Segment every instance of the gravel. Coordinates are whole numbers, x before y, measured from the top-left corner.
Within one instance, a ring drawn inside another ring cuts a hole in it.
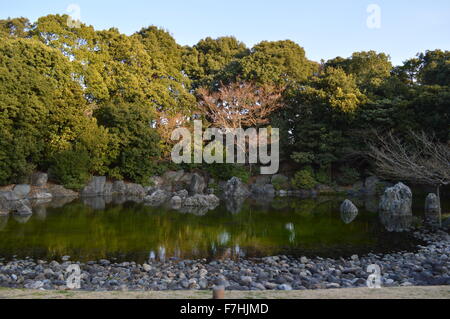
[[[390,254],[369,254],[365,256],[355,255],[348,259],[314,258],[293,258],[286,256],[275,256],[256,259],[222,260],[170,260],[162,262],[153,260],[141,265],[131,262],[116,263],[103,259],[97,262],[93,261],[82,263],[71,261],[69,256],[64,256],[61,261],[47,261],[27,259],[23,260],[0,261],[0,287],[48,290],[62,290],[67,289],[66,283],[69,276],[66,270],[71,264],[79,264],[81,271],[81,290],[92,291],[152,291],[175,290],[207,290],[220,285],[229,290],[295,290],[367,287],[367,279],[371,273],[367,273],[367,266],[375,264],[381,268],[381,285],[385,287],[426,286],[435,286],[450,285],[450,235],[443,230],[431,231],[423,229],[415,232],[414,236],[424,241],[427,246],[418,246],[416,252],[402,252]]]

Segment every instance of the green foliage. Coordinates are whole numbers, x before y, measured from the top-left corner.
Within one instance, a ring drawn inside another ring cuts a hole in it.
[[[272,184],[277,191],[282,190],[286,190],[291,188],[291,183],[287,177],[280,175],[276,175],[272,177]]]
[[[340,169],[340,173],[337,177],[336,180],[339,185],[348,186],[348,185],[352,185],[355,183],[360,180],[360,174],[355,168],[347,166],[342,166]]]
[[[250,49],[233,37],[205,38],[192,47],[179,45],[167,31],[151,26],[129,36],[113,28],[99,31],[83,23],[78,29],[67,26],[67,15],[47,15],[32,23],[25,18],[0,19],[0,185],[25,181],[34,169],[57,171],[67,185],[77,186],[86,174],[97,174],[144,183],[154,174],[162,172],[169,166],[166,155],[171,145],[166,134],[172,128],[161,129],[161,120],[195,119],[195,89],[205,86],[215,90],[221,82],[249,81],[285,87],[283,107],[273,114],[268,125],[280,128],[282,159],[290,159],[301,165],[313,167],[316,171],[299,173],[299,183],[308,182],[307,174],[321,183],[330,184],[332,175],[344,162],[349,165],[339,170],[337,177],[340,184],[351,184],[359,177],[355,169],[350,168],[357,162],[361,168],[371,167],[366,155],[372,127],[382,132],[391,131],[401,135],[410,130],[424,131],[445,143],[450,139],[449,122],[450,80],[450,52],[441,50],[427,51],[393,68],[388,55],[374,51],[356,52],[349,58],[335,58],[320,65],[307,59],[303,47],[292,41],[263,41]],[[245,167],[225,164],[202,165],[196,164],[187,167],[208,170],[217,180],[226,180],[234,176],[247,180],[250,174]],[[74,152],[87,155],[90,160],[83,173],[67,173],[62,158]],[[286,188],[285,181],[274,187]]]
[[[313,189],[317,184],[317,182],[314,177],[310,169],[304,169],[302,170],[297,172],[293,178],[291,182],[293,187],[297,189],[302,189],[306,190]]]
[[[86,151],[71,151],[64,151],[53,156],[53,161],[50,172],[53,177],[66,188],[77,190],[81,189],[90,178],[89,169],[91,165],[89,155]]]
[[[211,177],[218,181],[227,181],[233,177],[237,177],[241,179],[244,184],[248,182],[251,176],[249,170],[245,166],[233,164],[221,164],[215,163],[217,164],[212,164],[202,167],[209,173]]]
[[[284,85],[290,82],[300,82],[304,81],[314,73],[317,69],[317,65],[310,61],[306,58],[304,49],[294,42],[289,40],[272,42],[264,41],[254,46],[251,51],[251,54],[239,61],[240,67],[242,71],[241,77],[244,79],[254,81],[261,83],[267,83],[279,85]]]
[[[331,169],[328,167],[324,167],[326,168],[321,168],[315,172],[315,178],[319,184],[330,185],[332,182]]]
[[[154,116],[153,112],[146,107],[140,104],[120,104],[110,103],[96,110],[95,115],[101,125],[108,128],[110,133],[115,137],[118,143],[117,156],[111,160],[110,168],[116,176],[122,176],[136,182],[146,184],[151,176],[155,175],[157,168],[157,161],[160,153],[159,146],[159,137],[155,129],[151,127]]]

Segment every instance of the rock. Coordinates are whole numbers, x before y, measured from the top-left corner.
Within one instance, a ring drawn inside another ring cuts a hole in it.
[[[138,197],[143,197],[146,195],[146,191],[144,187],[142,185],[138,184],[130,183],[131,184],[126,184],[126,195]]]
[[[380,202],[379,209],[381,214],[389,214],[399,216],[412,215],[412,193],[409,187],[401,183],[399,183],[393,187],[387,188],[384,193],[382,197]]]
[[[367,195],[371,196],[375,196],[377,193],[377,187],[380,181],[378,177],[374,176],[367,177],[364,183],[364,187],[367,194]]]
[[[320,184],[316,186],[316,190],[318,193],[319,194],[334,194],[336,191],[331,187],[327,185],[321,184]]]
[[[48,181],[48,174],[40,172],[37,172],[33,174],[31,178],[31,182],[32,186],[42,187],[46,185]]]
[[[71,190],[67,189],[61,185],[55,185],[51,184],[53,185],[48,185],[48,191],[51,195],[52,193],[53,198],[62,198],[66,197],[71,198],[75,198],[79,197],[79,193],[76,192]]]
[[[150,185],[151,185],[156,188],[161,188],[164,184],[164,179],[162,177],[156,176],[154,176],[150,178]]]
[[[26,184],[19,184],[21,185],[17,185],[13,188],[13,192],[16,197],[20,199],[22,199],[26,198],[29,193],[30,193],[31,189],[30,185]]]
[[[147,203],[152,206],[160,206],[164,204],[170,197],[172,195],[168,192],[163,190],[158,190],[152,194],[145,197],[144,200]]]
[[[272,176],[270,175],[258,175],[255,180],[255,184],[259,186],[263,186],[269,184],[271,184]]]
[[[202,195],[198,194],[191,197],[189,197],[185,200],[184,205],[184,206],[189,207],[213,207],[217,206],[220,202],[220,200],[217,196],[213,195]]]
[[[183,177],[185,173],[184,170],[179,170],[181,171],[169,171],[165,173],[162,177],[163,178],[165,183],[167,183],[171,184],[179,182]]]
[[[182,205],[182,198],[178,196],[173,196],[175,197],[172,197],[170,204],[173,209],[180,209]]]
[[[434,220],[440,219],[439,218],[441,212],[441,208],[440,201],[437,195],[432,193],[427,196],[425,203],[425,217]]]
[[[186,190],[181,190],[172,194],[175,196],[176,196],[180,197],[183,201],[184,200],[189,196],[189,192]]]
[[[277,290],[282,290],[289,291],[293,290],[291,285],[287,284],[282,284],[277,287],[279,289]]]
[[[204,178],[201,176],[197,174],[193,174],[191,180],[189,187],[189,193],[190,195],[203,194],[206,187],[207,186]]]
[[[27,198],[31,200],[37,200],[41,201],[41,200],[45,201],[50,200],[53,198],[53,195],[46,190],[42,189],[33,189],[29,194]]]
[[[251,195],[250,194],[250,193],[247,186],[238,178],[234,177],[229,180],[225,186],[225,188],[224,193],[226,197],[239,198],[245,198]]]
[[[104,176],[93,176],[89,182],[83,189],[81,192],[82,196],[95,196],[104,195],[104,190],[106,182],[106,177]]]
[[[109,182],[106,182],[104,188],[104,190],[103,195],[106,196],[112,196],[113,194],[113,190],[112,192],[113,187],[113,183]]]
[[[0,194],[0,199],[1,199],[7,202],[10,201],[16,201],[20,199],[17,197],[13,191],[1,191]]]
[[[27,205],[26,201],[21,201],[23,200],[19,201],[16,208],[15,209],[15,213],[20,216],[27,216],[32,215],[32,211],[30,207]]]
[[[348,199],[344,201],[340,207],[341,218],[345,224],[349,224],[354,221],[358,214],[358,208]]]
[[[127,187],[124,181],[115,181],[113,184],[112,189],[112,193],[114,194],[121,195],[125,195],[127,191]]]
[[[274,186],[271,184],[260,185],[258,184],[253,184],[252,186],[251,184],[251,189],[252,195],[257,196],[271,197],[275,197],[276,192]]]

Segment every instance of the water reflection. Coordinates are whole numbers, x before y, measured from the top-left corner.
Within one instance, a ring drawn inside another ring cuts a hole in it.
[[[341,217],[342,221],[346,224],[350,224],[355,220],[359,213],[357,212],[359,211],[342,211],[341,213]]]
[[[406,232],[411,230],[413,223],[413,216],[411,215],[394,215],[390,214],[380,213],[380,218],[381,222],[385,227],[387,231],[392,232]]]
[[[303,200],[283,198],[271,202],[234,200],[222,201],[222,205],[212,209],[193,208],[185,210],[176,210],[166,207],[151,207],[125,198],[115,197],[101,200],[94,198],[76,200],[59,208],[54,202],[32,208],[35,214],[25,217],[12,215],[0,217],[0,257],[18,255],[47,259],[68,255],[81,261],[115,258],[119,260],[141,262],[171,258],[235,258],[241,256],[257,257],[282,254],[299,256],[307,255],[330,256],[370,252],[384,252],[388,250],[408,250],[415,245],[408,233],[387,233],[385,229],[392,231],[409,229],[412,220],[398,220],[386,217],[382,218],[365,210],[362,202],[359,216],[341,216],[339,210],[341,198],[325,197]]]

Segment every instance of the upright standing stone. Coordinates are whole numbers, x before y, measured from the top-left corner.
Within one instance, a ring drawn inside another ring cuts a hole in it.
[[[95,196],[104,195],[104,190],[106,182],[106,177],[104,176],[93,176],[88,185],[84,187],[82,191],[82,195],[85,196]]]
[[[190,195],[203,194],[206,187],[207,186],[204,178],[201,176],[197,174],[193,174],[191,180],[189,190]]]
[[[382,197],[380,202],[379,209],[381,214],[386,214],[402,216],[408,215],[412,215],[412,193],[410,188],[402,183],[398,183],[393,187],[387,188],[384,193]]]
[[[433,193],[432,193],[427,196],[425,203],[425,217],[432,220],[436,220],[439,219],[441,212],[441,207],[439,199],[437,195]]]

